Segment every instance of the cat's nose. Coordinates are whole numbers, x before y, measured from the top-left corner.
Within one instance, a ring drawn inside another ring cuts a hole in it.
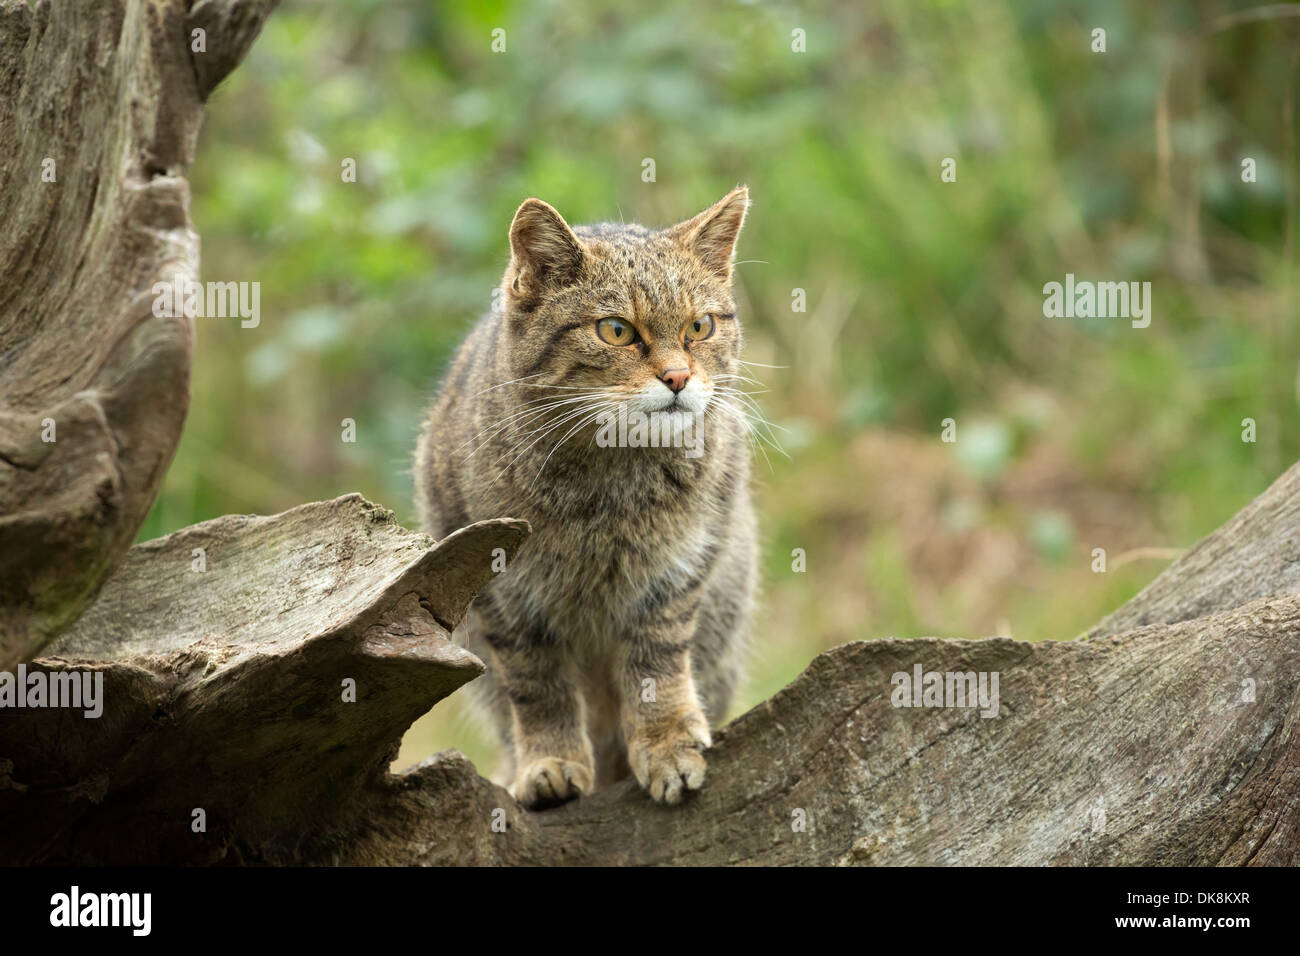
[[[660,380],[664,382],[674,393],[678,393],[685,387],[689,380],[690,376],[689,369],[683,367],[664,370],[660,375]]]

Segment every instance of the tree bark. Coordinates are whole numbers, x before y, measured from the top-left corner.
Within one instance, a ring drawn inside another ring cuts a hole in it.
[[[0,253],[0,670],[30,659],[77,617],[127,550],[151,506],[178,441],[187,406],[193,320],[153,314],[153,283],[197,279],[198,237],[190,221],[187,175],[207,95],[245,53],[274,2],[160,0],[44,0],[32,8],[23,0],[0,0]],[[195,28],[204,29],[205,53],[191,52]]]

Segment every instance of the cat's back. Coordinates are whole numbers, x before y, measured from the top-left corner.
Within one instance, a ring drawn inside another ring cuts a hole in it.
[[[490,392],[498,383],[495,378],[501,315],[490,311],[478,320],[456,350],[425,417],[416,448],[414,477],[416,505],[421,528],[437,539],[474,521],[463,485],[462,465],[483,429],[480,420],[483,407],[491,403]]]

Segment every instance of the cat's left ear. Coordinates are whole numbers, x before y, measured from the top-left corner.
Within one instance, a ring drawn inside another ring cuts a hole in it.
[[[735,247],[749,204],[748,186],[742,185],[735,188],[722,199],[696,216],[671,228],[680,243],[693,252],[709,270],[725,280],[730,281]]]

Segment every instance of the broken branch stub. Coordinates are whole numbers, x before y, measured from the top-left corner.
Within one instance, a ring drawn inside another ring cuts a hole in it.
[[[474,524],[435,544],[427,536],[402,529],[387,511],[353,495],[267,517],[225,516],[134,547],[95,603],[27,672],[102,680],[101,716],[88,719],[81,708],[4,708],[0,720],[0,863],[141,861],[208,862],[260,853],[259,847],[291,848],[306,834],[344,825],[363,804],[359,794],[385,775],[405,729],[444,696],[482,672],[482,662],[450,641],[446,624],[461,620],[470,596],[491,579],[494,549],[511,556],[527,533],[527,523],[505,519]],[[192,832],[195,811],[202,811],[206,832]]]

